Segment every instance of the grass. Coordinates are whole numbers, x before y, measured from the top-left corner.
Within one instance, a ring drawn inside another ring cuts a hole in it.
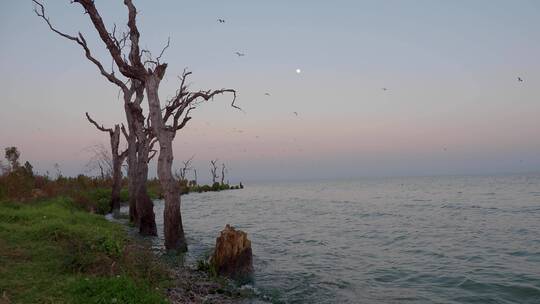
[[[55,198],[42,202],[27,204],[4,202],[0,203],[0,303],[71,303],[167,303],[162,293],[165,287],[171,284],[170,276],[163,266],[155,261],[148,249],[130,241],[121,225],[109,222],[101,216],[88,213],[77,207],[69,198]]]

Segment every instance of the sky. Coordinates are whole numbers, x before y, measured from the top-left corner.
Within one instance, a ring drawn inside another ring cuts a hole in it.
[[[139,11],[138,22],[143,47],[158,54],[170,36],[171,42],[163,57],[169,68],[159,91],[162,101],[172,96],[178,86],[178,77],[186,67],[192,72],[191,89],[235,88],[238,92],[237,104],[245,111],[230,108],[231,96],[224,95],[200,106],[189,125],[178,133],[174,143],[175,167],[193,155],[200,181],[209,179],[209,161],[216,158],[227,165],[231,182],[258,180],[282,180],[454,174],[485,174],[540,171],[540,1],[445,1],[427,0],[395,1],[232,0],[228,1],[134,0]],[[56,162],[65,176],[85,173],[85,165],[90,158],[88,147],[99,143],[108,144],[108,135],[98,131],[83,118],[87,110],[99,123],[109,126],[124,121],[123,106],[116,87],[107,82],[84,56],[79,46],[56,35],[33,13],[31,1],[3,0],[0,6],[0,147],[18,146],[23,161],[29,160],[39,172],[52,171]],[[50,0],[44,2],[51,21],[58,29],[70,34],[83,33],[95,55],[110,69],[111,59],[79,5]],[[108,27],[124,27],[127,19],[123,1],[95,0]],[[241,58],[235,55],[236,51],[247,54]],[[155,177],[155,163],[150,174]]]

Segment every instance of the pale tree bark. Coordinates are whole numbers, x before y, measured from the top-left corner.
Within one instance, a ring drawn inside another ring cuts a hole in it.
[[[137,11],[131,0],[123,0],[128,12],[128,33],[117,39],[114,29],[111,34],[107,29],[95,5],[93,0],[72,0],[72,2],[81,4],[119,70],[125,77],[142,82],[146,91],[152,132],[157,139],[159,144],[158,175],[165,197],[164,223],[165,243],[166,249],[183,251],[187,249],[180,211],[180,197],[177,183],[172,173],[173,154],[172,143],[177,131],[183,128],[191,118],[189,114],[200,102],[210,100],[216,95],[228,92],[234,94],[231,106],[240,109],[235,105],[236,90],[228,89],[188,92],[184,81],[190,73],[184,72],[181,78],[182,82],[176,95],[162,111],[159,95],[159,86],[168,64],[161,63],[160,59],[168,45],[162,50],[159,56],[153,59],[148,51],[139,49],[139,33],[136,22]],[[53,29],[48,20],[45,18],[52,30],[71,40],[75,41],[84,47],[88,58],[89,51],[83,36],[75,37],[60,33]],[[100,67],[101,72],[111,81],[115,80],[114,73],[106,73],[100,63],[93,62]],[[130,49],[127,59],[122,52],[123,46],[129,38]],[[148,59],[143,62],[140,57],[142,53],[148,54]],[[37,5],[43,7],[37,1],[33,0]]]
[[[141,234],[146,235],[157,235],[157,229],[155,221],[155,215],[153,209],[153,203],[148,194],[147,191],[148,163],[155,154],[151,155],[153,146],[156,141],[152,141],[153,137],[151,130],[145,127],[145,118],[141,107],[141,103],[144,97],[143,92],[144,88],[140,83],[136,90],[136,95],[135,100],[127,105],[125,114],[131,117],[131,125],[137,141],[137,149],[135,165],[134,183],[135,208],[137,216],[137,225]],[[123,133],[127,138],[131,134]],[[132,82],[137,84],[137,81]]]
[[[217,172],[218,169],[217,164],[218,159],[215,159],[210,161],[210,171],[212,178],[212,184],[214,184],[216,183],[219,176]]]
[[[118,216],[120,211],[120,193],[122,186],[122,173],[121,168],[124,161],[128,153],[127,149],[119,154],[120,132],[120,127],[117,123],[114,127],[114,129],[101,126],[92,119],[88,113],[85,114],[89,122],[95,126],[99,130],[103,132],[107,132],[110,137],[111,154],[112,164],[112,181],[111,206],[110,211],[116,216]]]
[[[128,143],[128,154],[127,158],[128,168],[128,182],[129,204],[129,216],[130,222],[134,223],[139,228],[139,219],[136,206],[137,198],[136,194],[137,180],[137,154],[138,146],[133,119],[130,108],[130,102],[124,102],[124,106],[128,128],[129,132],[125,131],[125,127],[122,130]]]
[[[221,178],[221,185],[224,185],[225,174],[226,172],[226,167],[224,163],[222,163]]]
[[[237,108],[234,103],[236,98],[236,91],[231,89],[211,90],[207,91],[189,92],[187,89],[186,81],[191,72],[184,71],[181,77],[181,83],[176,95],[168,101],[162,113],[158,92],[160,83],[166,68],[166,64],[161,64],[157,61],[157,65],[153,74],[147,77],[145,83],[150,113],[151,125],[159,143],[158,172],[158,176],[164,192],[165,199],[164,222],[165,246],[167,249],[171,249],[183,251],[187,250],[187,245],[184,234],[180,210],[180,193],[178,185],[172,173],[173,156],[172,143],[177,131],[182,129],[191,119],[190,113],[201,102],[210,100],[216,95],[228,92],[232,93],[234,97],[231,105]]]
[[[180,192],[172,173],[173,154],[172,143],[174,136],[174,131],[166,128],[163,119],[158,92],[159,86],[163,73],[155,75],[150,75],[145,82],[147,95],[147,99],[149,104],[151,123],[158,139],[159,151],[157,170],[158,177],[164,193],[165,206],[164,211],[164,225],[165,247],[172,250],[187,251],[187,244],[184,233],[180,210]]]

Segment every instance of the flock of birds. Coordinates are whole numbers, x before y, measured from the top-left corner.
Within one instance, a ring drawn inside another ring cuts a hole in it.
[[[237,51],[233,53],[235,54],[239,57],[243,57],[247,54]],[[222,24],[226,23],[225,19],[219,18],[216,20],[221,24]],[[518,76],[517,79],[518,82],[524,82],[523,78],[522,78]],[[382,91],[388,91],[390,90],[386,87],[381,88]],[[301,71],[300,69],[296,69],[296,73],[300,75]],[[267,92],[267,93],[263,94],[266,96],[271,96],[271,94]],[[298,113],[296,112],[292,112],[297,116],[298,116]]]
[[[246,54],[242,52],[238,51],[237,51],[233,53],[239,57],[243,57],[247,55]],[[226,20],[218,17],[217,21],[221,24],[227,23],[226,22]],[[519,76],[518,75],[517,80],[519,83],[524,82],[523,78]],[[385,92],[390,90],[386,87],[382,87],[381,90]],[[235,129],[232,131],[235,132],[241,133],[244,131]],[[272,95],[268,92],[267,92],[263,94],[269,97]],[[296,69],[296,73],[299,74],[301,73],[301,69]],[[295,115],[296,116],[300,115],[295,111],[291,113]],[[447,152],[448,147],[444,147],[443,150]],[[259,138],[258,134],[255,138]],[[246,152],[245,148],[243,152]]]

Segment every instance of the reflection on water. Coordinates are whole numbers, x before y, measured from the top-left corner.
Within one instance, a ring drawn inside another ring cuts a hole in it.
[[[341,181],[249,184],[242,190],[186,195],[182,201],[183,218],[190,248],[186,262],[193,263],[212,247],[220,230],[228,223],[246,231],[252,242],[255,259],[255,289],[262,297],[278,303],[540,303],[540,176],[387,178]],[[156,201],[156,214],[158,218],[158,231],[162,232],[162,201]]]

